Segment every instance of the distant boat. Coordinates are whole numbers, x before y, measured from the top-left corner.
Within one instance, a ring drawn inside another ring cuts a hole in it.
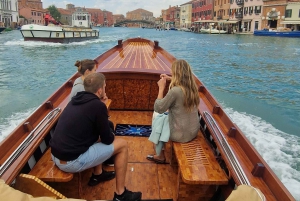
[[[300,31],[294,31],[278,30],[271,30],[271,31],[268,29],[265,29],[261,30],[256,30],[254,31],[254,35],[259,36],[269,36],[286,37],[300,37]]]
[[[227,32],[228,31],[213,29],[205,29],[201,28],[200,31],[201,33],[216,34],[226,34]]]
[[[5,27],[0,27],[0,33],[6,29]]]
[[[48,42],[63,43],[78,42],[86,40],[95,39],[99,37],[99,30],[94,30],[91,28],[91,24],[90,20],[91,18],[90,13],[78,10],[72,14],[72,26],[63,25],[59,25],[59,23],[53,17],[49,16],[44,20],[50,23],[46,26],[42,25],[34,24],[23,25],[20,30],[23,36],[25,41],[43,41]]]

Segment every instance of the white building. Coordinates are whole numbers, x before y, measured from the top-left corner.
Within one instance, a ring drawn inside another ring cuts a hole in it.
[[[9,27],[15,27],[17,24],[19,19],[18,10],[18,0],[0,0],[0,26]]]
[[[190,1],[181,5],[180,6],[181,10],[180,8],[180,28],[189,28],[191,27],[192,19],[192,1]]]

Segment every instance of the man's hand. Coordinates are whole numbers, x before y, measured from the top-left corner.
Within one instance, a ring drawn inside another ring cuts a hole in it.
[[[103,95],[100,99],[103,103],[107,103],[105,102],[108,100],[108,96],[107,98],[106,93],[104,94]]]

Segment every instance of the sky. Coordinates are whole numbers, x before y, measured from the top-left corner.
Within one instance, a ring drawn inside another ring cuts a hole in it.
[[[42,0],[43,4],[43,8],[46,8],[51,5],[54,5],[59,8],[66,8],[66,4],[73,4],[77,7],[95,8],[99,8],[102,10],[106,9],[105,10],[113,12],[113,14],[123,14],[126,18],[126,14],[128,11],[132,11],[136,9],[141,8],[146,10],[152,12],[154,17],[158,17],[161,15],[161,11],[162,9],[166,9],[170,6],[168,5],[174,6],[178,5],[179,6],[185,3],[190,1],[188,0],[85,0],[87,1],[79,0],[62,1],[56,0],[58,1],[48,0]]]

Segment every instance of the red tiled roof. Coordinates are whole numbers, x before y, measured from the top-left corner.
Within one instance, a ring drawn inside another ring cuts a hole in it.
[[[63,15],[72,15],[72,11],[65,9],[61,8],[57,8],[58,11]]]

